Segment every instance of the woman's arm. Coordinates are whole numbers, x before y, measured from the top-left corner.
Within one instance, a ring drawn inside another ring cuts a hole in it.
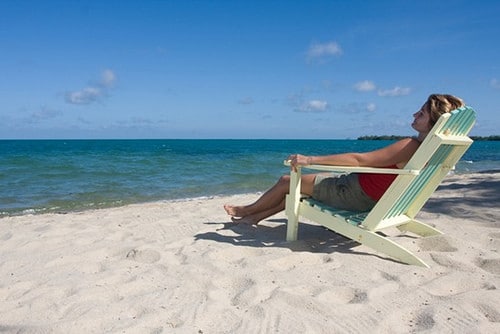
[[[405,163],[410,160],[410,159],[417,149],[420,143],[415,139],[410,138],[406,138],[383,148],[374,151],[361,153],[348,153],[320,156],[307,156],[301,155],[291,156],[291,160],[292,166],[316,164],[330,165],[347,166],[370,167],[384,167],[401,163]]]

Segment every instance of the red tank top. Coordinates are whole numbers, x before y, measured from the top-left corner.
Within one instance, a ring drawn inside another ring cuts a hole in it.
[[[378,201],[393,182],[397,176],[396,174],[387,174],[365,173],[358,173],[358,181],[361,187],[366,194],[371,198],[376,201]],[[395,165],[384,167],[394,169],[399,167]]]

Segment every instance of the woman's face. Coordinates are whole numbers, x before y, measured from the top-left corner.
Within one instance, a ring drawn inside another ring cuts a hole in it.
[[[430,115],[425,104],[424,104],[421,109],[417,112],[413,114],[414,120],[412,124],[411,125],[414,129],[420,133],[428,133],[431,129],[432,127],[430,123]]]

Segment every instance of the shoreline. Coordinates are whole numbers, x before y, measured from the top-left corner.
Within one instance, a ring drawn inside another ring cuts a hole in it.
[[[140,202],[135,202],[120,204],[111,204],[100,207],[93,207],[73,209],[47,208],[33,208],[10,212],[8,211],[0,211],[0,224],[2,219],[10,217],[14,217],[30,215],[39,216],[37,215],[52,214],[61,214],[78,213],[96,210],[102,210],[125,207],[131,205],[145,205],[154,203],[173,202],[186,202],[200,200],[205,200],[215,198],[220,198],[245,195],[254,196],[260,195],[265,189],[261,191],[249,192],[245,193],[210,195],[204,195],[193,197],[182,198],[164,199]],[[500,169],[491,170],[468,172],[462,172],[449,174],[445,179],[446,180],[454,176],[472,176],[476,174],[482,175],[493,174],[500,174]],[[119,200],[115,202],[123,202]]]
[[[256,193],[178,201],[165,201],[75,212],[3,217],[0,222],[0,330],[5,332],[50,333],[96,332],[241,333],[253,332],[268,333],[396,332],[474,332],[491,333],[500,331],[500,207],[500,178],[498,173],[473,173],[448,176],[417,217],[444,232],[440,236],[421,238],[388,230],[388,235],[419,255],[430,265],[429,269],[404,265],[311,223],[300,224],[299,241],[285,242],[286,219],[283,212],[255,226],[232,223],[221,206],[228,201],[238,204],[256,200]]]

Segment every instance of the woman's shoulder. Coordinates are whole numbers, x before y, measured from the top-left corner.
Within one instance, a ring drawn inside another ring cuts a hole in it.
[[[391,145],[392,146],[396,148],[405,149],[412,147],[416,149],[417,148],[419,147],[420,143],[415,137],[405,137],[407,138],[400,139]]]
[[[406,137],[401,139],[397,142],[408,143],[416,143],[420,144],[421,143],[418,139],[417,137]]]
[[[390,150],[394,156],[397,156],[398,158],[396,162],[407,161],[416,151],[420,147],[420,142],[415,138],[410,137],[399,140],[395,143],[391,145],[391,149]]]
[[[412,149],[417,150],[421,143],[416,137],[409,137],[401,139],[395,143],[395,146],[399,147],[399,148],[407,150],[408,149]]]

